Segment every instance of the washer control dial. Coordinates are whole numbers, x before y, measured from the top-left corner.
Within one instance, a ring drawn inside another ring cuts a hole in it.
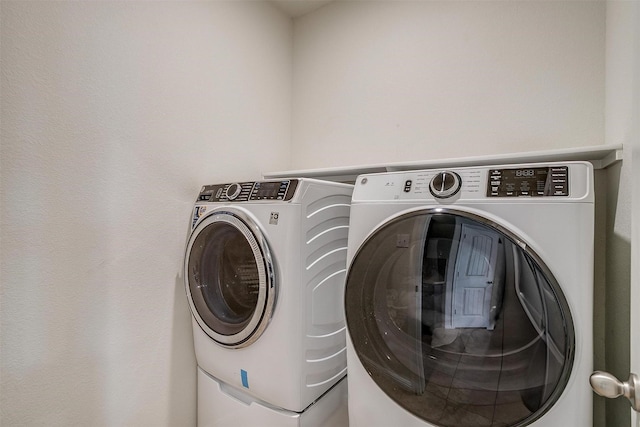
[[[447,198],[456,194],[460,189],[462,185],[462,181],[460,177],[457,173],[449,171],[441,171],[430,180],[429,189],[433,196],[440,198]]]
[[[228,199],[229,200],[233,200],[237,198],[240,194],[242,189],[241,185],[237,183],[233,183],[228,185],[226,189],[225,193]]]

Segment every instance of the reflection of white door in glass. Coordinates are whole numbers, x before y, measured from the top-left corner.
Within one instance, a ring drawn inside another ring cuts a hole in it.
[[[492,306],[496,304],[492,299],[498,254],[499,234],[484,227],[479,227],[468,224],[462,224],[460,239],[452,284],[451,328],[484,328],[492,330],[495,326],[495,317],[492,312]]]

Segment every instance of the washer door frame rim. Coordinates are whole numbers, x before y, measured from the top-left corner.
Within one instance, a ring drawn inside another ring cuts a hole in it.
[[[423,205],[394,213],[378,223],[366,233],[357,247],[348,265],[345,286],[345,296],[344,303],[347,308],[347,290],[350,272],[361,251],[377,234],[391,223],[401,218],[419,215],[457,215],[475,221],[492,228],[501,233],[533,260],[551,286],[552,290],[560,293],[560,298],[556,298],[565,317],[568,348],[566,352],[563,372],[556,386],[549,396],[537,411],[512,427],[519,427],[529,425],[544,416],[558,401],[571,380],[574,369],[577,343],[575,324],[569,303],[559,283],[548,266],[531,245],[527,244],[518,234],[489,212],[471,207],[447,207],[439,205]],[[351,338],[352,332],[349,326],[347,313],[345,311],[345,323],[349,340],[354,352],[363,368],[367,369],[359,351]],[[393,397],[389,396],[395,402],[404,409],[409,410]],[[365,333],[366,331],[359,330],[355,333]],[[419,416],[411,411],[413,416]],[[503,220],[507,225],[509,221]],[[386,390],[381,389],[386,395]]]
[[[277,285],[274,261],[269,245],[264,234],[256,222],[247,212],[227,206],[213,209],[197,222],[188,239],[184,259],[184,274],[185,288],[191,312],[198,325],[210,338],[223,347],[234,349],[242,348],[251,345],[263,334],[271,320],[277,299]],[[194,303],[190,288],[189,277],[189,262],[192,247],[200,233],[210,225],[221,222],[230,225],[241,233],[251,248],[259,271],[259,290],[258,302],[249,322],[241,332],[230,335],[223,335],[210,328],[200,315]]]

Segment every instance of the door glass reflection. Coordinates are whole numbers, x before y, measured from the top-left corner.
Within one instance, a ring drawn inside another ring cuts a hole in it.
[[[259,275],[257,263],[251,247],[246,238],[236,227],[224,222],[216,222],[206,227],[197,237],[192,247],[189,262],[189,285],[193,301],[199,315],[212,330],[222,335],[232,335],[241,332],[247,325],[255,312],[259,294]]]
[[[545,276],[544,269],[534,261],[534,257],[501,230],[464,215],[442,214],[412,214],[401,217],[376,232],[359,251],[350,268],[346,289],[346,314],[350,335],[361,361],[371,376],[388,395],[410,412],[438,426],[508,426],[525,424],[542,414],[565,384],[570,370],[573,332],[564,296],[553,278]]]

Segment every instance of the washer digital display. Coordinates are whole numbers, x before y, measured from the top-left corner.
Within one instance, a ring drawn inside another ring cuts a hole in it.
[[[287,189],[289,183],[286,180],[281,182],[256,182],[251,193],[251,200],[272,200],[283,199]]]

